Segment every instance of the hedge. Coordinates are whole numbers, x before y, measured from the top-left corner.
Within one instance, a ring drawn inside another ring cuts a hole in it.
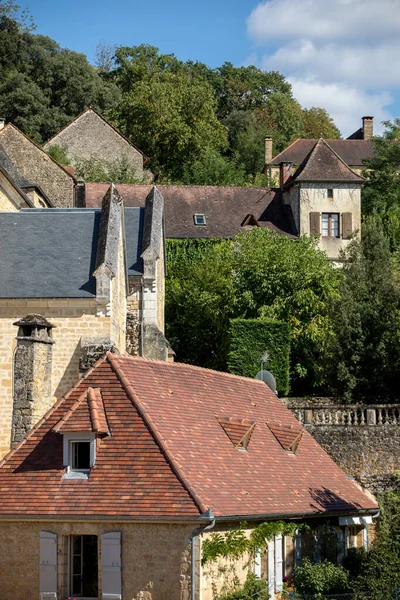
[[[253,378],[261,368],[261,358],[267,350],[269,354],[269,361],[264,367],[272,373],[276,379],[278,393],[282,396],[289,394],[289,362],[290,340],[290,329],[287,323],[261,319],[232,319],[230,323],[230,349],[228,357],[228,369],[231,373]]]

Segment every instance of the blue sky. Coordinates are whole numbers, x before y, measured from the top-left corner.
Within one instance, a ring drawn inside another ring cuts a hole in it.
[[[204,0],[197,2],[190,0],[70,0],[66,3],[59,0],[20,0],[21,6],[29,8],[37,27],[37,32],[53,37],[61,46],[85,53],[92,62],[97,44],[102,40],[110,44],[131,46],[146,43],[159,47],[162,52],[172,52],[180,59],[200,60],[213,68],[229,61],[236,65],[254,64],[267,70],[280,70],[292,84],[295,96],[304,107],[322,106],[332,115],[344,135],[348,135],[358,128],[363,115],[375,115],[375,131],[381,131],[380,121],[400,115],[400,0]]]

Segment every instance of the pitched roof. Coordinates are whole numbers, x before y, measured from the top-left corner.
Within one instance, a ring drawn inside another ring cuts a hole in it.
[[[148,163],[150,159],[137,147],[120,131],[93,108],[89,107],[82,112],[69,122],[64,127],[45,142],[44,147],[50,147],[52,142],[54,142],[57,137],[63,132],[73,124],[75,123],[85,115],[89,113],[93,114],[97,117],[122,138],[143,156],[143,164]]]
[[[374,149],[371,140],[346,139],[348,140],[325,140],[329,145],[341,158],[345,163],[351,167],[360,167],[364,166],[364,161],[374,157]],[[278,165],[282,162],[292,162],[296,165],[300,165],[318,141],[317,139],[297,139],[284,150],[272,159],[271,164]]]
[[[169,238],[230,238],[237,234],[243,227],[249,214],[253,214],[259,226],[264,226],[276,232],[295,236],[296,232],[290,210],[282,201],[281,191],[261,188],[198,186],[156,185],[165,200],[165,235]],[[145,199],[152,187],[152,185],[118,184],[117,188],[123,198],[125,206],[144,206]],[[100,206],[102,198],[107,188],[107,184],[91,183],[85,183],[85,205],[90,208]],[[194,214],[205,214],[206,225],[195,225]]]
[[[329,145],[326,141],[320,138],[294,174],[291,178],[290,182],[296,181],[311,182],[346,182],[363,183],[365,179],[351,170],[345,162],[340,157]]]
[[[210,508],[218,518],[246,517],[300,517],[318,515],[364,513],[377,510],[377,504],[349,479],[263,382],[182,364],[154,361],[123,355],[108,355],[93,367],[70,393],[56,404],[39,423],[0,464],[0,515],[31,515],[135,517],[195,517]],[[99,440],[96,461],[87,480],[63,479],[62,436],[53,428],[89,387],[100,388],[111,436]],[[218,421],[218,415],[255,424],[247,451],[238,451]],[[267,426],[266,421],[278,421],[284,427],[300,427],[303,434],[296,454],[287,453]]]
[[[72,406],[61,418],[52,430],[59,433],[71,432],[109,434],[109,430],[102,397],[100,388],[88,387],[81,395]]]
[[[0,294],[0,298],[89,298],[96,296],[96,287],[94,275],[100,220],[100,210],[74,209],[37,209],[23,209],[17,213],[0,213]],[[133,275],[140,275],[142,271],[140,255],[141,251],[144,209],[128,208],[124,210],[128,274]]]

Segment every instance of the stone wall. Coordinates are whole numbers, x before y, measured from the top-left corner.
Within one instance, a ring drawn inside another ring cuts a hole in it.
[[[126,600],[190,600],[190,546],[188,541],[194,525],[141,524],[110,522],[58,522],[46,521],[44,522],[4,522],[0,524],[0,596],[2,600],[31,600],[39,597],[39,542],[41,530],[57,534],[58,554],[58,598],[63,599],[68,596],[68,536],[73,534],[80,535],[99,535],[99,597],[101,597],[101,545],[100,536],[104,533],[112,531],[121,531],[122,597]]]
[[[74,194],[75,182],[74,178],[52,159],[43,150],[16,128],[9,123],[0,133],[0,143],[15,166],[22,177],[34,184],[39,185],[55,207],[74,207]]]
[[[53,145],[57,145],[65,147],[71,160],[72,165],[76,166],[78,159],[89,159],[93,157],[103,161],[111,162],[124,157],[136,172],[138,179],[142,179],[143,175],[143,155],[135,148],[121,135],[103,119],[92,110],[89,109],[72,122],[44,145],[45,149],[49,148]]]
[[[97,316],[97,306],[95,300],[85,300],[0,300],[0,458],[10,449],[13,396],[13,356],[16,345],[17,328],[12,323],[29,314],[40,314],[50,320],[55,327],[53,331],[54,344],[53,349],[52,381],[51,385],[53,400],[57,399],[69,390],[79,379],[80,339],[85,336],[92,336],[102,338],[110,336],[110,318],[103,316]]]
[[[360,405],[356,406],[333,404],[331,399],[311,398],[291,398],[284,401],[309,432],[349,476],[357,478],[365,477],[371,489],[378,491],[388,486],[392,486],[392,474],[400,470],[400,405]]]

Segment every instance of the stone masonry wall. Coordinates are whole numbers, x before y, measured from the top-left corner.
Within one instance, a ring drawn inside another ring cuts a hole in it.
[[[334,405],[330,399],[318,399],[290,398],[284,402],[303,424],[309,432],[347,474],[358,479],[365,474],[366,479],[379,480],[385,475],[389,481],[393,472],[400,471],[400,405],[368,405],[362,406]]]
[[[96,312],[97,306],[95,300],[15,300],[7,301],[1,300],[0,305],[0,458],[9,450],[11,430],[13,397],[13,356],[16,345],[17,328],[12,323],[28,314],[37,313],[47,318],[55,327],[53,331],[53,338],[55,342],[53,346],[52,385],[52,392],[53,400],[57,399],[65,393],[77,382],[79,375],[80,341],[82,336],[110,337],[110,319],[106,317],[97,317]]]
[[[140,180],[143,176],[143,155],[137,150],[122,136],[93,111],[88,110],[60,132],[44,146],[47,149],[53,145],[59,145],[65,147],[71,159],[72,165],[76,165],[78,159],[89,159],[93,157],[104,161],[111,162],[124,156],[135,171]]]
[[[0,142],[12,162],[20,174],[32,183],[39,185],[48,197],[55,207],[74,207],[74,195],[75,181],[63,168],[54,161],[41,149],[37,146],[16,128],[9,124],[0,132]]]
[[[58,554],[58,598],[63,599],[68,595],[68,536],[73,534],[80,535],[99,535],[99,597],[101,597],[101,544],[100,537],[104,532],[121,531],[122,579],[122,596],[124,600],[190,600],[190,547],[188,540],[194,525],[140,524],[97,522],[6,522],[0,523],[0,596],[2,600],[31,600],[39,597],[39,555],[40,551],[39,542],[41,530],[57,534]]]
[[[8,197],[0,187],[0,212],[17,212],[18,210],[16,206],[14,204]]]

